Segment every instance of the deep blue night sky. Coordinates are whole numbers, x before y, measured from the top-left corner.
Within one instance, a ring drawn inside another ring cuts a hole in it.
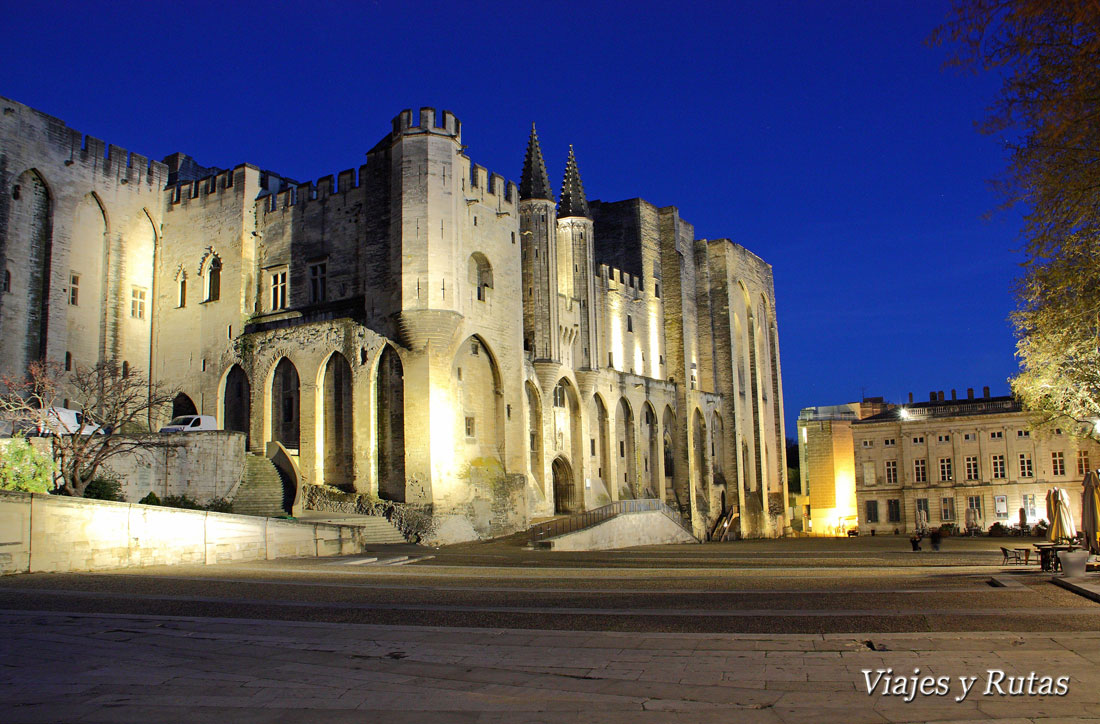
[[[800,407],[856,400],[861,394],[926,399],[930,390],[990,386],[994,394],[1007,394],[1006,378],[1017,370],[1008,317],[1019,256],[1018,212],[987,214],[999,203],[986,184],[1005,164],[1000,143],[973,130],[998,89],[996,78],[941,71],[945,51],[922,43],[947,12],[946,0],[839,2],[492,4],[456,2],[189,2],[29,3],[0,0],[4,36],[0,93],[59,117],[78,130],[156,159],[181,150],[207,166],[250,162],[301,181],[361,165],[366,151],[388,132],[390,119],[405,107],[440,106],[458,115],[471,159],[517,182],[530,123],[536,121],[553,182],[559,184],[569,143],[574,144],[589,199],[613,200],[640,196],[658,205],[676,205],[701,238],[728,237],[757,253],[774,266],[788,435]]]

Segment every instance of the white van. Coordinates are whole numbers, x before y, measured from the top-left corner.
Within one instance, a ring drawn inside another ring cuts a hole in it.
[[[58,407],[52,407],[47,410],[45,423],[38,425],[36,431],[38,435],[52,435],[79,434],[85,435],[98,434],[103,434],[101,427],[85,417],[81,411]]]
[[[163,427],[158,431],[162,433],[187,432],[202,431],[213,431],[218,429],[215,417],[210,415],[184,415],[173,418],[167,426]]]

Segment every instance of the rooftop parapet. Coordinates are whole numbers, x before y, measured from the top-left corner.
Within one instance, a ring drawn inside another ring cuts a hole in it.
[[[438,111],[434,108],[428,107],[422,107],[416,116],[411,109],[404,110],[392,120],[393,137],[426,133],[453,137],[456,141],[461,142],[461,123],[449,110]]]
[[[331,174],[318,179],[316,183],[308,182],[291,185],[262,196],[264,213],[268,213],[300,204],[304,204],[336,195],[341,195],[358,188],[366,170],[366,164],[357,170],[353,168],[341,171],[335,177]]]
[[[183,181],[170,188],[169,205],[186,204],[197,199],[203,204],[208,197],[213,196],[220,199],[227,191],[233,191],[236,195],[243,194],[244,189],[243,176],[249,168],[259,171],[255,167],[245,164],[241,164],[230,170],[224,171],[192,181]]]
[[[481,200],[485,203],[492,203],[494,198],[497,202],[498,210],[502,209],[504,205],[513,206],[518,198],[518,189],[515,183],[508,181],[498,173],[491,173],[485,168],[477,164],[471,163],[469,186],[468,193],[473,193],[474,189],[480,189],[482,193]]]
[[[633,290],[635,296],[644,292],[644,284],[642,278],[622,271],[606,264],[600,264],[595,278],[610,290],[615,290],[621,286],[623,290]]]
[[[41,129],[41,138],[60,156],[67,156],[64,166],[78,165],[107,177],[114,177],[119,184],[140,184],[153,188],[160,189],[165,188],[168,170],[165,164],[115,146],[71,128],[62,120],[5,97],[0,97],[0,104],[4,117],[16,116],[18,120],[13,119],[20,135],[32,134]]]
[[[160,189],[166,185],[168,173],[167,165],[157,161],[151,161],[146,157],[129,151],[91,136],[87,136],[66,127],[63,131],[67,138],[64,144],[69,157],[64,164],[68,166],[78,164],[86,168],[100,172],[104,176],[115,178],[121,184],[142,183],[150,187]]]

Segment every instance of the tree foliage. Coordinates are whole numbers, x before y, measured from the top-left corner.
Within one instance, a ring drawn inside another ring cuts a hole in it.
[[[1100,242],[1076,239],[1073,244],[1065,244],[1059,255],[1043,263],[1029,263],[1026,275],[1018,284],[1019,309],[1011,316],[1018,335],[1017,353],[1022,371],[1012,382],[1013,390],[1028,408],[1045,413],[1050,422],[1066,418],[1091,423],[1100,417],[1100,268]],[[1095,436],[1095,426],[1089,423],[1084,429]]]
[[[1002,75],[1002,88],[981,130],[1002,136],[1010,159],[999,186],[1007,205],[1024,205],[1024,238],[1027,257],[1016,291],[1018,307],[1012,319],[1018,339],[1017,352],[1022,372],[1012,380],[1013,391],[1028,408],[1046,413],[1048,421],[1066,417],[1089,422],[1100,416],[1100,324],[1100,114],[1100,1],[1090,0],[956,0],[948,22],[933,33],[932,43],[948,43],[954,48],[953,63],[978,70],[995,70]],[[1090,425],[1082,428],[1095,435],[1094,425]]]
[[[25,378],[0,380],[0,417],[14,421],[17,426],[37,430],[50,437],[53,457],[58,467],[56,493],[81,498],[105,461],[136,450],[162,447],[168,444],[160,436],[147,434],[150,420],[162,417],[176,393],[151,382],[139,370],[125,370],[113,361],[69,372],[52,363],[39,361],[30,364]],[[50,410],[59,406],[62,399],[69,399],[71,407],[84,413],[75,435],[60,425],[58,419]]]
[[[1100,166],[1097,162],[1100,151],[1100,49],[1100,2],[1089,0],[956,0],[948,22],[933,33],[931,43],[948,43],[954,51],[951,62],[962,67],[1000,72],[1003,85],[981,129],[988,134],[1001,135],[1010,154],[1010,163],[998,185],[1008,205],[1022,202],[1026,206],[1024,235],[1030,257],[1038,262],[1055,258],[1066,244],[1100,234]]]
[[[52,486],[56,472],[53,460],[48,454],[38,451],[23,437],[17,435],[0,447],[0,490],[18,491],[36,493],[47,493]]]

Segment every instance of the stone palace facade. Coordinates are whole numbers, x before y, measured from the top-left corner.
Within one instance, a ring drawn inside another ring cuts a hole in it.
[[[21,375],[30,361],[44,357],[70,368],[114,359],[182,391],[173,412],[214,414],[221,429],[245,432],[250,452],[262,455],[277,447],[293,460],[303,479],[427,508],[455,538],[486,537],[523,529],[531,518],[591,509],[620,499],[656,497],[676,507],[699,537],[728,515],[742,536],[778,536],[788,527],[782,392],[772,267],[729,239],[700,240],[675,207],[657,207],[643,200],[588,202],[571,148],[561,188],[554,192],[533,127],[519,186],[470,161],[461,140],[461,124],[450,112],[402,111],[360,167],[304,184],[250,164],[208,169],[180,152],[158,162],[71,130],[63,121],[0,97],[0,258],[4,265],[0,305],[1,373]]]

